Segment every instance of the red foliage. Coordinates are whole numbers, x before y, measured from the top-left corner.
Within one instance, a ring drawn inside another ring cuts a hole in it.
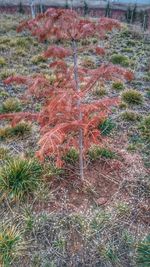
[[[50,57],[62,59],[62,58],[70,56],[72,53],[70,52],[73,52],[69,49],[66,49],[62,47],[56,46],[51,46],[47,49],[48,50],[44,52],[44,57],[48,58]]]
[[[55,67],[55,70],[60,71],[64,73],[67,73],[67,64],[63,61],[55,61],[49,65],[49,67],[54,69]]]
[[[106,118],[109,111],[107,107],[118,102],[113,99],[107,99],[90,104],[82,104],[81,108],[83,115],[82,121],[78,121],[78,111],[75,100],[72,104],[73,99],[71,96],[69,100],[68,94],[64,94],[61,98],[60,95],[52,100],[43,111],[40,117],[39,122],[41,125],[42,137],[39,142],[41,148],[38,153],[38,155],[42,160],[47,155],[53,154],[56,158],[58,163],[62,163],[61,159],[63,154],[67,151],[67,149],[73,146],[78,149],[78,132],[81,127],[83,129],[84,141],[84,152],[86,153],[88,148],[93,144],[100,144],[101,138],[100,131],[97,130],[98,124]]]
[[[96,47],[95,50],[96,54],[103,56],[105,55],[105,51],[104,48],[100,47]]]
[[[133,73],[131,71],[127,70],[124,68],[119,67],[115,65],[109,64],[102,64],[101,66],[96,69],[92,70],[88,70],[87,73],[89,75],[89,79],[85,87],[82,91],[81,93],[82,97],[89,91],[90,91],[97,81],[106,81],[113,80],[116,78],[123,78],[129,81],[131,81],[134,77]]]
[[[15,125],[22,120],[34,121],[36,120],[38,121],[39,114],[38,113],[22,112],[17,112],[17,113],[1,114],[0,115],[0,120],[7,119],[7,120],[11,120],[12,127],[13,126]]]
[[[82,19],[74,10],[70,10],[50,8],[43,14],[41,14],[34,19],[24,22],[24,21],[19,25],[18,30],[19,31],[26,29],[30,30],[33,35],[38,37],[42,41],[47,39],[51,37],[51,38],[62,39],[79,40],[82,38],[86,38],[90,36],[94,36],[96,34],[104,38],[106,32],[111,30],[114,28],[120,28],[120,23],[116,20],[106,18],[102,18],[98,21],[94,21],[89,19]]]
[[[99,30],[99,33],[104,31],[104,32],[108,31],[112,31],[113,28],[117,28],[120,29],[121,27],[121,25],[119,21],[117,20],[112,19],[104,17],[103,17],[101,18],[100,18],[97,25],[97,29]]]
[[[16,82],[18,84],[22,84],[26,83],[27,78],[23,76],[19,75],[17,76],[11,76],[6,79],[5,79],[4,83],[7,85],[8,84],[15,83]]]
[[[48,80],[49,79],[46,79],[44,75],[40,74],[32,77],[28,76],[30,77],[21,76],[17,75],[18,76],[12,76],[6,79],[5,79],[4,83],[6,84],[10,84],[14,83],[19,84],[23,84],[27,85],[28,89],[27,93],[26,93],[27,95],[31,94],[35,94],[33,95],[38,98],[43,97],[47,97],[47,93],[49,93],[50,92],[52,88]]]
[[[51,85],[47,78],[41,74],[31,77],[18,76],[9,78],[4,81],[7,84],[15,82],[20,84],[24,84],[28,87],[27,95],[31,94],[36,97],[45,100],[42,110],[37,114],[26,113],[4,114],[0,116],[0,119],[12,119],[15,124],[22,119],[37,120],[40,126],[41,132],[41,137],[39,141],[40,148],[36,155],[42,160],[49,155],[55,156],[58,168],[62,165],[62,156],[72,145],[78,149],[79,130],[82,129],[84,140],[84,145],[83,152],[86,153],[88,148],[93,144],[101,144],[102,138],[98,126],[107,116],[110,111],[108,107],[118,104],[119,99],[112,99],[106,98],[102,100],[91,103],[86,103],[84,97],[90,91],[97,81],[113,80],[115,78],[121,78],[130,80],[133,78],[133,74],[125,69],[116,66],[103,64],[97,69],[91,70],[78,68],[78,73],[79,83],[83,82],[84,85],[81,91],[76,91],[76,84],[74,76],[74,70],[75,66],[68,68],[66,62],[62,61],[55,61],[49,65],[53,69],[57,79]],[[115,27],[120,28],[120,23],[112,19],[102,18],[97,22],[80,18],[75,11],[69,10],[51,8],[34,19],[24,22],[18,27],[18,31],[22,30],[26,28],[30,30],[32,34],[38,37],[41,41],[50,38],[63,39],[72,41],[91,36],[96,35],[104,36],[106,31],[111,30]],[[73,55],[74,50],[57,46],[50,46],[44,54],[45,57],[50,57],[62,59]],[[93,51],[100,55],[105,55],[104,49],[100,47],[94,47]],[[79,113],[82,113],[82,118],[79,119]]]

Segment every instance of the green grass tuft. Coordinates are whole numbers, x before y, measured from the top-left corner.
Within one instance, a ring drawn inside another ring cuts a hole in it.
[[[21,111],[21,104],[19,100],[15,98],[8,98],[8,99],[4,101],[1,108],[0,109],[0,113],[4,113],[15,112]]]
[[[111,119],[107,119],[103,121],[99,126],[100,127],[98,127],[101,132],[102,135],[106,136],[110,134],[112,130],[117,126],[115,124]]]
[[[114,64],[118,64],[124,67],[128,67],[130,63],[129,58],[126,56],[119,54],[114,54],[111,58],[111,62]]]
[[[148,235],[143,241],[138,244],[137,249],[137,263],[139,267],[149,267],[150,265],[150,235]]]
[[[139,126],[139,128],[141,132],[141,133],[144,138],[145,139],[150,141],[150,115],[148,116],[147,116],[144,118],[143,119]]]
[[[119,202],[118,204],[117,202],[116,208],[118,215],[120,215],[121,216],[130,214],[130,207],[127,203]]]
[[[88,154],[90,159],[95,161],[96,160],[102,158],[111,159],[115,157],[115,153],[109,149],[102,147],[100,147],[95,145],[93,146],[89,149],[89,150]]]
[[[105,88],[103,87],[97,87],[93,90],[93,94],[96,96],[102,97],[103,96],[107,94],[107,92]]]
[[[23,236],[22,231],[17,228],[20,228],[16,225],[12,225],[10,222],[9,224],[5,222],[5,225],[3,222],[0,226],[0,266],[7,267],[12,266],[12,264],[16,258],[23,255],[23,252],[26,248],[26,244],[23,238]]]
[[[0,147],[0,160],[5,160],[8,156],[9,158],[9,150],[5,147]]]
[[[147,98],[149,98],[150,100],[150,89],[148,89],[146,94]]]
[[[40,55],[33,56],[31,59],[32,63],[36,65],[37,65],[43,62],[46,62],[46,57],[45,59],[42,55],[38,54]]]
[[[92,229],[92,230],[97,231],[98,231],[104,227],[104,225],[106,225],[110,220],[111,215],[110,214],[105,212],[106,211],[100,211],[102,212],[97,212],[94,217],[93,217],[91,221],[90,226]]]
[[[79,153],[75,148],[71,148],[63,158],[63,160],[67,163],[74,164],[78,161],[79,157]]]
[[[136,113],[132,111],[126,111],[122,113],[121,116],[123,120],[128,121],[134,122],[135,121],[139,120],[140,118],[139,114]]]
[[[114,89],[118,91],[125,89],[124,88],[124,84],[121,82],[113,82],[112,87]]]
[[[25,122],[21,122],[19,123],[15,126],[11,127],[12,126],[7,126],[3,128],[0,128],[0,140],[3,140],[16,137],[23,137],[25,135],[30,133],[31,131],[31,125]]]
[[[0,67],[2,67],[6,65],[6,61],[5,58],[1,57],[0,58]]]
[[[94,60],[94,59],[89,56],[85,56],[83,60],[82,64],[84,67],[95,68],[96,64]]]
[[[10,159],[1,167],[0,172],[0,186],[2,195],[6,197],[6,196],[11,200],[21,200],[26,196],[34,192],[38,187],[41,179],[42,169],[41,165],[34,159],[33,159],[12,158],[14,159]]]
[[[8,78],[9,76],[16,75],[17,74],[15,70],[9,69],[4,69],[2,72],[1,70],[0,77],[2,80]]]
[[[134,104],[139,105],[143,103],[143,97],[141,93],[135,90],[131,89],[129,90],[128,90],[122,93],[122,100],[127,103],[130,104]]]

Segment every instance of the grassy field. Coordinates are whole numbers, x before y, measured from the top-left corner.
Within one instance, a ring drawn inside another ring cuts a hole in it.
[[[124,25],[120,31],[107,34],[107,38],[103,41],[96,38],[80,41],[78,46],[100,44],[106,46],[106,54],[103,58],[86,51],[79,55],[79,61],[81,66],[94,69],[104,62],[110,62],[131,69],[135,75],[134,80],[130,82],[120,81],[108,82],[104,85],[97,83],[86,99],[87,102],[102,99],[107,96],[112,97],[116,96],[120,97],[120,103],[117,107],[113,107],[110,117],[99,126],[104,138],[104,146],[103,150],[90,151],[86,161],[85,175],[87,182],[86,187],[77,176],[78,172],[78,155],[73,151],[65,157],[65,167],[61,169],[56,168],[49,159],[43,164],[39,163],[35,157],[39,135],[39,126],[35,123],[22,122],[12,127],[8,120],[1,121],[0,132],[0,194],[1,198],[0,207],[0,266],[25,267],[135,267],[148,267],[150,263],[149,209],[150,177],[150,45],[144,41],[141,33],[133,31]],[[55,78],[49,67],[50,60],[43,60],[40,55],[47,47],[49,43],[40,43],[27,32],[17,33],[16,28],[23,17],[19,15],[8,15],[2,14],[0,20],[0,114],[21,111],[40,111],[43,101],[35,101],[34,97],[24,98],[25,92],[25,86],[6,85],[2,82],[8,77],[15,74],[30,75],[37,73],[43,73],[53,85]]]

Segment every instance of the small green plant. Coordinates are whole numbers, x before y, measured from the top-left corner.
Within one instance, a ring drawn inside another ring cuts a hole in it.
[[[137,42],[134,40],[129,39],[128,41],[127,39],[127,44],[126,42],[127,46],[131,46],[131,47],[135,46]]]
[[[6,223],[1,223],[0,228],[0,265],[6,267],[12,266],[12,264],[16,258],[23,255],[23,252],[26,248],[26,244],[23,238],[23,232],[21,231],[17,225],[12,225],[11,223],[5,222]]]
[[[135,132],[136,133],[132,132],[131,133],[129,136],[130,138],[130,142],[134,144],[138,144],[142,142],[140,135],[141,134],[139,134]]]
[[[32,212],[31,208],[28,206],[24,208],[23,211],[22,215],[23,217],[25,229],[26,232],[31,231],[33,230],[35,221],[35,217]]]
[[[123,120],[128,121],[136,121],[140,119],[140,118],[139,114],[136,113],[132,111],[126,111],[122,113],[121,116]]]
[[[1,108],[0,109],[0,113],[4,113],[15,112],[21,111],[21,104],[19,100],[15,98],[8,98],[8,99],[4,101]]]
[[[150,78],[150,70],[148,73],[147,71],[147,76],[149,76]]]
[[[0,42],[0,46],[1,44],[5,44],[6,45],[7,43],[8,45],[11,39],[10,38],[5,36],[3,37],[1,36]]]
[[[0,58],[0,67],[4,67],[2,66],[6,65],[6,61],[5,58],[1,57]]]
[[[130,212],[130,208],[128,204],[126,203],[119,202],[116,206],[117,213],[120,215],[125,215],[129,213]]]
[[[91,57],[87,56],[83,59],[83,63],[82,63],[84,67],[93,68],[95,68],[96,64],[95,66],[95,62]]]
[[[147,98],[149,98],[150,100],[150,89],[148,89],[146,94]]]
[[[127,148],[128,151],[131,152],[135,152],[137,149],[137,145],[135,144],[129,144]]]
[[[17,20],[13,20],[7,21],[6,18],[3,20],[1,20],[0,29],[0,33],[5,35],[6,37],[8,33],[8,32],[12,30],[16,30],[17,24],[18,23]]]
[[[50,84],[53,85],[56,80],[56,75],[52,74],[48,75],[50,74],[44,74],[45,78],[49,80]]]
[[[87,227],[87,223],[83,215],[79,213],[75,213],[77,214],[72,214],[68,216],[67,221],[70,225],[72,227],[77,230],[81,233],[81,232],[83,233],[85,232]]]
[[[117,255],[117,249],[116,251],[115,247],[111,246],[107,248],[106,253],[106,259],[107,259],[111,262],[116,264],[118,261],[119,263],[119,259]]]
[[[41,110],[42,105],[40,103],[36,103],[35,105],[35,109],[37,112]]]
[[[55,201],[55,194],[54,194],[55,192],[50,191],[49,184],[45,183],[42,183],[38,189],[38,191],[35,191],[34,196],[38,201],[44,203],[42,204],[46,203],[49,203]],[[46,178],[49,178],[46,172],[45,171],[44,169],[43,174],[43,179],[45,175]],[[56,179],[57,179],[56,175],[55,178]]]
[[[119,108],[122,109],[126,109],[128,106],[125,102],[121,102],[119,105]]]
[[[8,157],[9,153],[9,150],[5,147],[0,147],[0,160],[4,160]]]
[[[96,87],[93,92],[95,96],[97,96],[101,97],[107,94],[105,93],[107,92],[105,88],[103,87]]]
[[[115,157],[115,153],[109,149],[102,147],[100,147],[95,145],[93,146],[92,146],[89,150],[88,154],[90,159],[95,161],[96,160],[102,158],[104,158],[111,159]]]
[[[110,220],[110,214],[105,212],[106,211],[100,211],[102,212],[97,212],[95,216],[93,217],[91,221],[90,226],[92,229],[92,230],[97,231],[98,229],[98,231],[104,227]]]
[[[131,33],[129,29],[126,27],[124,27],[120,33],[120,36],[121,38],[124,37],[122,38],[126,37],[124,38],[130,37]]]
[[[124,48],[123,47],[122,52],[128,53],[132,53],[134,51],[132,50],[134,49],[130,48],[126,47],[128,48]]]
[[[56,167],[54,164],[50,164],[49,166],[48,164],[48,167],[46,171],[47,176],[51,176],[50,177],[52,176],[59,177],[64,173],[64,170],[61,168]]]
[[[92,37],[94,38],[91,38],[91,43],[94,44],[98,43],[98,39],[96,37]]]
[[[116,125],[115,124],[112,120],[113,119],[107,119],[105,120],[100,124],[98,128],[100,129],[102,135],[106,136],[110,134],[113,129],[114,129]]]
[[[7,138],[11,138],[12,136],[12,131],[11,133],[12,127],[10,126],[5,126],[7,127],[0,128],[0,140],[3,140]]]
[[[105,259],[106,261],[110,263],[110,262],[114,265],[109,265],[112,266],[118,266],[119,259],[117,254],[117,250],[114,246],[113,244],[108,244],[105,246],[100,246],[99,250],[101,257]]]
[[[143,83],[140,81],[138,81],[134,80],[133,82],[132,80],[132,85],[136,87],[136,86],[140,86],[138,87],[142,86]]]
[[[81,40],[80,39],[80,43],[82,46],[86,45],[90,45],[90,41],[89,38],[85,38]]]
[[[125,230],[127,229],[123,230],[121,240],[122,238],[122,240],[126,245],[127,247],[131,248],[133,246],[134,238],[132,234],[127,230]]]
[[[4,196],[10,199],[11,200],[21,200],[26,196],[34,192],[38,187],[41,180],[42,168],[38,161],[34,159],[12,158],[14,159],[10,159],[1,167],[0,172],[0,186],[3,197]]]
[[[41,55],[35,55],[37,56],[33,56],[31,59],[32,63],[36,65],[37,65],[43,62],[46,62],[46,59]]]
[[[150,265],[150,235],[148,235],[144,240],[138,243],[137,248],[137,263],[139,267],[149,267]]]
[[[143,79],[145,80],[143,81],[150,82],[150,76],[149,75],[145,75]]]
[[[115,82],[112,84],[112,88],[118,91],[119,91],[124,89],[124,84],[122,82],[118,81],[119,82]]]
[[[6,44],[7,45],[3,44],[0,44],[0,48],[1,52],[4,52],[8,50],[8,45]]]
[[[18,47],[20,48],[16,48],[15,51],[15,56],[26,56],[27,54],[26,50],[22,48]]]
[[[0,128],[0,139],[3,139],[1,140],[8,138],[19,137],[23,137],[25,135],[30,133],[31,131],[31,125],[25,122],[21,122],[19,123],[15,126],[11,127],[12,126],[7,126],[3,128]]]
[[[130,63],[129,58],[126,56],[119,54],[114,54],[111,58],[111,62],[114,64],[118,64],[124,67],[128,67]]]
[[[10,95],[8,93],[3,90],[0,92],[0,97],[8,97]]]
[[[74,164],[78,161],[79,157],[79,152],[74,148],[70,148],[70,149],[67,153],[63,158],[66,163]]]
[[[141,93],[135,90],[131,89],[129,90],[128,90],[122,93],[122,100],[127,103],[130,104],[134,104],[139,105],[143,103],[143,97]]]
[[[10,45],[10,46],[15,47],[19,47],[25,49],[27,49],[29,46],[29,42],[27,38],[25,37],[17,37],[19,38],[15,38],[11,40]]]
[[[59,239],[54,241],[53,246],[54,244],[54,248],[61,250],[59,251],[64,251],[66,246],[66,241],[64,237],[63,238],[59,238]]]
[[[15,70],[7,69],[3,69],[5,70],[1,71],[0,76],[2,80],[8,78],[8,77],[16,74]]]
[[[146,140],[150,140],[150,115],[148,116],[147,116],[144,118],[143,119],[139,126],[140,132],[141,130],[142,135]]]

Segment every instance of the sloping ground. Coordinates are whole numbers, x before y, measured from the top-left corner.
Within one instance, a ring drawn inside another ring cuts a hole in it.
[[[22,204],[10,201],[6,198],[0,202],[0,225],[9,222],[11,227],[15,225],[18,228],[10,228],[17,232],[17,239],[22,245],[16,248],[22,253],[10,264],[14,267],[71,267],[138,267],[138,245],[148,236],[149,224],[149,182],[150,164],[149,160],[150,150],[149,130],[143,124],[144,120],[150,113],[150,45],[145,43],[140,32],[136,32],[125,27],[121,32],[109,34],[104,42],[98,39],[82,40],[78,46],[95,44],[106,45],[106,56],[102,58],[86,51],[79,57],[80,64],[93,68],[99,67],[102,62],[111,61],[113,55],[118,54],[126,57],[125,64],[135,72],[135,79],[131,82],[125,82],[120,86],[116,86],[109,82],[103,87],[94,88],[88,96],[87,101],[98,100],[106,96],[118,96],[121,100],[120,106],[112,109],[110,119],[113,124],[109,122],[103,129],[107,146],[115,153],[116,157],[110,159],[106,157],[91,161],[87,159],[85,176],[87,181],[86,187],[77,177],[78,165],[67,164],[63,173],[50,169],[49,165],[45,167],[44,180],[44,185],[38,187],[34,195],[26,198]],[[30,75],[41,72],[53,82],[53,77],[49,67],[49,60],[43,62],[38,56],[49,45],[45,43],[39,44],[36,39],[25,32],[17,34],[15,30],[18,23],[24,17],[16,14],[15,16],[3,14],[0,18],[0,48],[1,52],[0,81],[0,100],[1,104],[10,97],[21,99],[21,106],[23,111],[39,111],[42,103],[31,98],[24,102],[25,87],[21,86],[5,86],[3,80],[9,76],[15,74]],[[1,166],[11,157],[22,157],[33,158],[39,136],[38,126],[33,122],[32,130],[23,135],[3,138],[3,128],[10,123],[6,121],[1,123],[1,155],[0,162]],[[123,98],[123,92],[133,89],[140,94],[142,101],[131,103]],[[9,234],[13,233],[9,229]],[[140,266],[144,266],[143,262]]]

